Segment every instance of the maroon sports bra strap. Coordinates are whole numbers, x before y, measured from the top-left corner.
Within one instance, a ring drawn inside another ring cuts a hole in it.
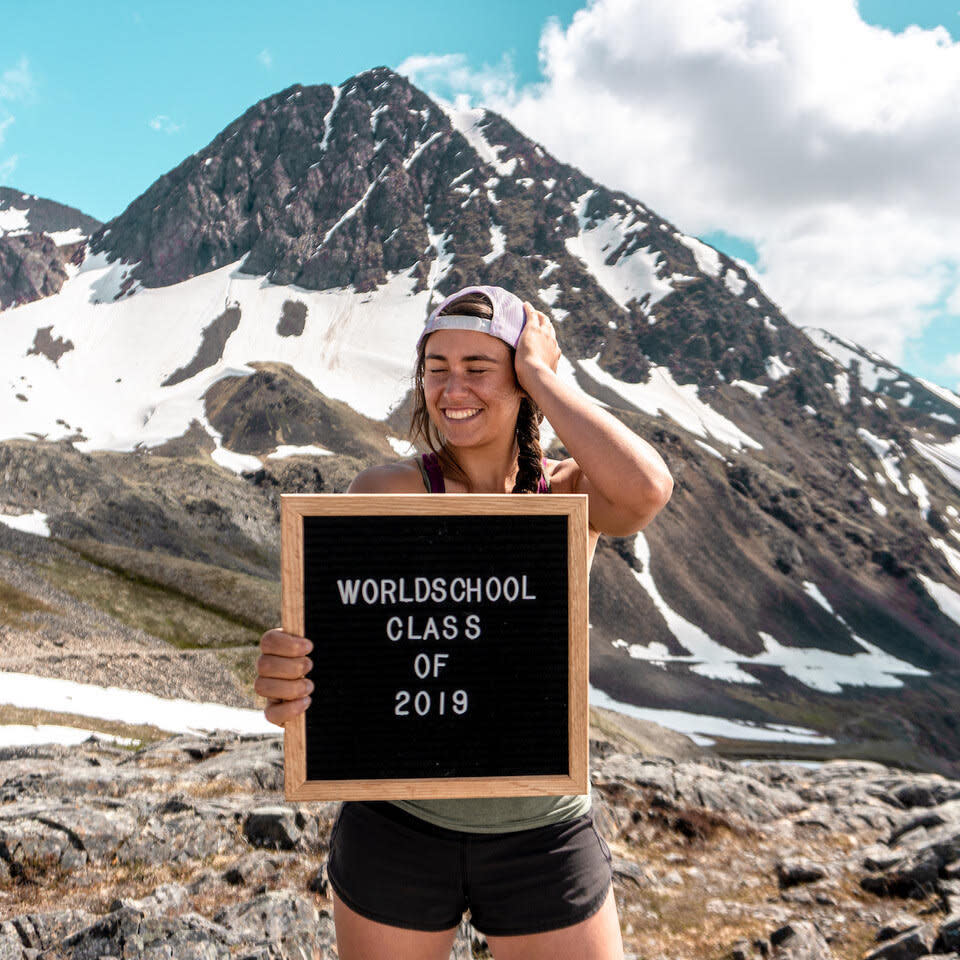
[[[445,493],[445,483],[437,454],[433,452],[422,453],[422,463],[430,483],[430,493]],[[542,464],[544,472],[539,479],[537,493],[545,494],[551,492],[551,485],[546,476],[547,463],[544,457]]]
[[[431,493],[445,493],[445,487],[444,479],[437,455],[433,452],[430,452],[422,454],[422,460],[430,481]]]
[[[537,493],[551,493],[551,485],[546,475],[547,466],[546,459],[542,457],[542,473],[539,479]]]

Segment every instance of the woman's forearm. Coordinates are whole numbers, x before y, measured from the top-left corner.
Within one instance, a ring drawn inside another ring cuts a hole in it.
[[[578,390],[562,382],[552,370],[542,366],[527,374],[525,381],[527,391],[542,411],[565,448],[591,482],[606,499],[639,513],[648,508],[652,496],[662,496],[668,500],[673,484],[672,478],[664,461],[652,446]]]

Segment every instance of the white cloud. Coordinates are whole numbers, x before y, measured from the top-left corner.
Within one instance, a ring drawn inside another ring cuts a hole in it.
[[[452,100],[457,95],[470,97],[481,103],[502,102],[514,99],[518,79],[509,53],[504,53],[499,63],[493,66],[485,64],[478,69],[472,69],[465,54],[427,55],[416,55],[407,58],[396,68],[396,72],[409,78],[417,85]]]
[[[22,56],[16,66],[4,70],[0,77],[0,99],[7,100],[19,100],[28,98],[34,91],[34,81],[29,68],[29,63],[26,56]]]
[[[149,126],[154,130],[168,134],[172,134],[178,132],[182,126],[173,122],[170,117],[163,115],[158,115],[149,121]]]
[[[265,68],[270,69],[273,63],[272,55],[268,49],[264,49],[258,54],[257,59]]]
[[[694,236],[719,228],[752,239],[758,251],[762,286],[795,324],[822,326],[858,341],[898,363],[907,339],[918,336],[940,307],[960,305],[960,182],[953,159],[960,153],[960,49],[943,26],[928,30],[913,26],[898,34],[863,22],[854,0],[596,0],[577,12],[566,30],[552,18],[541,33],[539,53],[544,82],[522,89],[502,71],[499,85],[485,82],[487,69],[471,72],[463,56],[409,58],[404,65],[414,82],[451,100],[451,89],[502,113],[529,136],[608,187],[627,191]]]
[[[942,367],[950,373],[960,375],[960,353],[945,356]],[[960,380],[954,386],[954,392],[960,393]]]
[[[22,55],[16,66],[7,69],[0,73],[0,145],[4,141],[7,129],[14,123],[15,117],[4,105],[3,101],[20,101],[32,99],[34,91],[34,82],[30,72],[28,60]],[[0,161],[0,181],[9,180],[17,164],[18,155],[14,154]]]
[[[5,181],[9,181],[18,162],[18,155],[14,154],[0,162],[0,186]]]

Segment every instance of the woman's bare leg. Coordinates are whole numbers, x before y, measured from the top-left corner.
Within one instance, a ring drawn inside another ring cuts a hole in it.
[[[454,926],[450,930],[437,932],[411,930],[373,921],[352,910],[331,892],[334,905],[334,917],[339,960],[449,960],[458,927]]]
[[[488,936],[487,941],[495,960],[623,960],[623,948],[612,884],[607,897],[599,911],[580,923],[567,927],[538,934],[500,937]]]

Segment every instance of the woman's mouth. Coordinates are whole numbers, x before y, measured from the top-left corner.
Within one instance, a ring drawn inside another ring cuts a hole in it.
[[[481,412],[480,408],[467,408],[455,409],[449,408],[443,411],[445,417],[452,420],[462,421],[471,419]]]

